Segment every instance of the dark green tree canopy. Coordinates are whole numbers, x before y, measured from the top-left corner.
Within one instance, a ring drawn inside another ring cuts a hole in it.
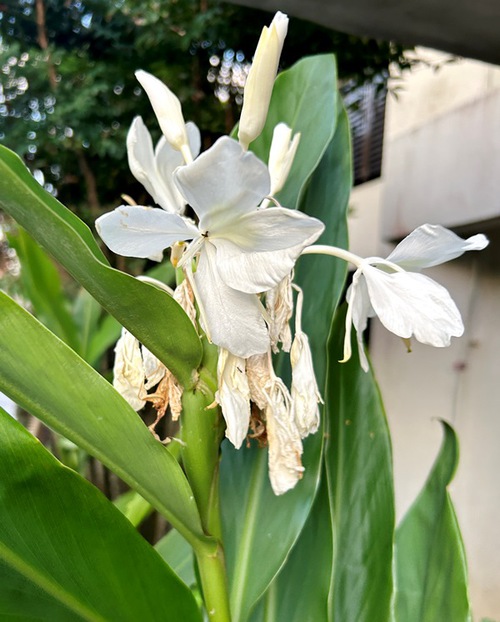
[[[138,201],[150,200],[128,171],[125,146],[126,133],[134,116],[141,114],[156,140],[159,131],[147,99],[134,77],[134,70],[141,68],[153,73],[166,82],[182,101],[185,118],[195,121],[203,132],[206,147],[219,135],[228,132],[238,118],[245,78],[262,25],[270,22],[271,14],[210,0],[180,0],[160,3],[155,0],[44,0],[12,0],[7,4],[0,4],[0,62],[2,70],[0,97],[0,141],[20,154],[42,183],[65,203],[78,211],[90,223],[100,211],[116,205],[124,192]],[[389,62],[406,63],[402,49],[391,44],[359,39],[292,18],[282,61],[284,69],[301,57],[320,52],[335,52],[338,56],[340,77],[357,83],[367,80],[385,80]]]

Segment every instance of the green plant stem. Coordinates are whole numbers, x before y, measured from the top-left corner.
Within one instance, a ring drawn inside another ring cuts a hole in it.
[[[223,550],[222,546],[219,541],[215,550],[204,546],[195,548],[195,552],[201,581],[204,600],[206,609],[210,622],[231,622],[225,562]]]
[[[230,622],[230,617],[226,570],[223,550],[219,495],[219,476],[220,444],[223,436],[224,426],[219,407],[213,405],[217,385],[214,375],[210,370],[214,368],[214,358],[217,352],[209,346],[205,348],[204,366],[199,370],[199,379],[194,389],[185,391],[183,397],[182,428],[181,432],[183,444],[182,455],[183,465],[197,503],[205,533],[215,539],[212,545],[201,543],[194,547],[199,570],[205,604],[209,620],[215,622]]]

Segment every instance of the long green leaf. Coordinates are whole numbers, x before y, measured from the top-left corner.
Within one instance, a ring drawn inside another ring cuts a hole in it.
[[[392,574],[394,519],[393,477],[390,439],[385,414],[377,386],[371,372],[365,373],[360,367],[355,344],[352,357],[348,363],[337,363],[342,356],[345,314],[345,308],[333,324],[329,359],[327,401],[328,421],[325,457],[332,507],[334,550],[334,567],[329,620],[336,622],[351,620],[358,622],[385,622],[389,621],[392,593]]]
[[[37,317],[53,332],[79,353],[81,354],[76,325],[69,311],[69,302],[64,293],[60,275],[54,263],[34,240],[20,227],[15,234],[9,235],[9,243],[15,250],[21,265],[21,273],[20,278],[23,289],[23,294],[31,303]]]
[[[318,165],[333,136],[337,114],[337,81],[335,57],[331,54],[310,57],[300,60],[290,69],[282,73],[277,77],[264,130],[258,139],[251,144],[250,148],[258,157],[267,162],[274,129],[278,123],[284,122],[295,132],[301,132],[300,143],[285,188],[276,196],[281,204],[292,209],[298,207],[302,193],[311,175]]]
[[[467,591],[467,573],[464,549],[453,506],[447,488],[453,477],[458,463],[458,443],[453,428],[442,421],[444,433],[442,447],[427,481],[422,491],[403,519],[396,532],[396,602],[395,613],[397,622],[434,622],[438,620],[452,620],[456,622],[465,622],[471,619]]]
[[[0,468],[2,475],[0,482],[0,618],[12,617],[23,620],[71,621],[75,620],[135,622],[142,619],[160,622],[164,620],[201,621],[199,610],[191,593],[132,526],[97,489],[71,470],[62,466],[35,438],[0,408]]]
[[[0,292],[0,390],[49,426],[98,458],[148,500],[186,535],[195,534],[203,538],[198,511],[188,483],[178,463],[163,445],[156,441],[135,412],[112,386],[68,347],[7,296]]]
[[[333,554],[333,548],[329,496],[325,477],[324,477],[307,521],[284,566],[267,591],[264,598],[252,616],[251,622],[285,621],[290,622],[315,622],[328,620],[328,606]]]
[[[334,137],[324,154],[319,166],[314,173],[300,203],[300,210],[321,220],[325,225],[325,230],[317,243],[347,248],[348,244],[347,223],[347,214],[349,198],[352,185],[352,173],[350,132],[347,114],[343,106],[339,103]],[[318,385],[324,388],[326,375],[326,345],[334,314],[344,287],[347,270],[346,262],[325,255],[306,255],[299,259],[295,272],[295,281],[302,287],[304,294],[303,330],[308,334],[314,356],[314,366]]]
[[[9,214],[22,226],[110,313],[154,353],[172,372],[183,385],[191,386],[193,382],[193,371],[200,363],[202,352],[200,341],[190,320],[177,303],[165,292],[147,283],[142,282],[126,274],[110,268],[86,225],[40,186],[15,154],[0,145],[0,208]]]
[[[322,440],[321,431],[304,442],[304,477],[294,489],[279,497],[275,496],[268,481],[267,450],[255,447],[235,450],[228,442],[224,442],[221,464],[221,500],[223,516],[225,550],[230,586],[231,609],[234,622],[241,622],[248,619],[251,609],[279,571],[307,519],[318,486]]]
[[[196,578],[194,566],[194,559],[193,550],[189,544],[180,535],[174,528],[156,544],[155,548],[160,555],[186,585],[191,586],[196,584]]]

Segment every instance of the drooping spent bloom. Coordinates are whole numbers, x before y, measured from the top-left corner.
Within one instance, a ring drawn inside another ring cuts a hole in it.
[[[288,26],[288,17],[281,12],[277,12],[269,28],[265,26],[262,31],[244,89],[243,105],[239,123],[238,138],[244,149],[261,134],[265,124],[274,83],[276,77],[281,53]]]
[[[113,386],[137,412],[145,406],[148,396],[148,391],[159,383],[165,375],[166,367],[130,333],[126,329],[122,329],[121,335],[115,347],[115,360],[113,372]]]
[[[163,135],[158,142],[154,151],[151,136],[141,117],[136,117],[132,123],[127,136],[127,151],[129,166],[133,175],[145,188],[157,204],[168,212],[183,214],[186,203],[174,182],[173,175],[175,169],[184,164],[184,159],[181,153],[173,148]],[[194,123],[188,122],[186,126],[186,132],[191,153],[195,157],[199,154],[201,143],[200,132]]]
[[[232,354],[226,350],[220,347],[217,370],[218,382],[218,390],[214,397],[221,407],[226,424],[225,436],[232,442],[236,449],[240,448],[247,435],[250,419],[250,391],[246,371],[246,364],[245,360]]]
[[[135,257],[148,257],[182,240],[192,240],[180,263],[191,280],[200,311],[200,319],[203,328],[212,342],[243,358],[269,350],[270,340],[258,294],[274,287],[289,274],[302,250],[317,239],[324,229],[323,223],[297,211],[279,207],[258,210],[257,206],[269,192],[270,183],[268,169],[253,153],[245,152],[237,142],[228,137],[223,137],[192,163],[175,170],[174,179],[185,200],[191,205],[199,220],[197,225],[179,215],[143,206],[122,206],[96,220],[97,231],[110,249],[119,254]],[[195,274],[191,275],[191,261],[198,257]]]
[[[303,293],[301,288],[294,286],[298,293],[298,300],[296,308],[295,327],[295,334],[290,353],[290,359],[292,370],[292,383],[291,390],[293,418],[302,438],[316,432],[319,426],[320,420],[319,404],[323,402],[317,383],[314,370],[311,351],[307,335],[302,331],[301,320],[303,300]]]
[[[268,398],[268,403],[265,410],[267,438],[269,450],[268,458],[269,470],[269,477],[273,491],[277,495],[283,494],[294,487],[303,476],[304,468],[301,461],[301,456],[303,451],[301,438],[293,417],[292,406],[292,400],[287,388],[280,378],[275,378],[269,391]]]

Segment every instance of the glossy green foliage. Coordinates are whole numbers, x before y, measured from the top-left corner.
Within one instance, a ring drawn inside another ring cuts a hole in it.
[[[145,497],[184,533],[202,536],[199,515],[188,483],[178,463],[165,447],[155,440],[140,418],[111,385],[69,348],[8,297],[0,291],[0,389],[29,412],[100,460]]]
[[[322,436],[320,431],[304,442],[304,477],[295,489],[280,497],[274,496],[267,478],[267,451],[256,446],[237,451],[224,443],[221,467],[221,488],[226,556],[230,581],[232,613],[235,621],[246,620],[253,606],[278,572],[305,523],[317,489],[321,464]],[[337,103],[335,91],[335,60],[331,55],[302,60],[278,78],[273,94],[268,121],[263,136],[251,145],[256,152],[267,160],[274,122],[287,121],[295,131],[304,131],[304,140],[299,147],[296,164],[282,193],[288,193],[292,206],[296,205],[301,191],[310,179],[308,190],[302,194],[300,209],[323,220],[326,225],[325,241],[345,245],[347,241],[345,220],[351,179],[349,134],[345,112]],[[300,259],[296,281],[305,291],[303,326],[311,340],[315,362],[324,368],[326,352],[325,341],[332,313],[343,286],[345,271],[334,261],[317,261],[314,256]],[[319,114],[320,109],[322,113],[318,127],[311,128],[312,110]],[[322,269],[321,278],[315,278],[311,270]],[[304,89],[303,84],[318,84],[318,88]],[[329,284],[324,293],[324,282]],[[327,297],[328,303],[321,308]]]
[[[393,556],[394,506],[391,446],[387,423],[378,388],[371,372],[365,373],[360,367],[357,349],[353,342],[353,357],[346,363],[339,363],[343,350],[345,307],[334,322],[331,334],[326,401],[328,416],[325,462],[330,493],[334,544],[334,560],[329,618],[332,622],[351,620],[358,622],[387,622],[390,618],[390,611],[393,588],[392,572]]]
[[[325,230],[317,243],[337,246],[341,248],[348,248],[347,215],[349,198],[352,185],[352,170],[350,133],[347,115],[339,97],[334,135],[313,175],[300,203],[300,210],[325,222]],[[343,291],[348,267],[345,261],[322,255],[305,255],[298,261],[295,272],[295,280],[302,288],[304,293],[303,328],[309,338],[314,357],[314,368],[319,387],[324,388],[326,376],[327,341],[332,319]]]
[[[471,619],[467,591],[467,573],[464,549],[453,506],[447,488],[453,478],[458,462],[458,443],[455,432],[447,423],[443,422],[444,437],[440,452],[422,491],[403,519],[396,532],[396,580],[397,588],[395,606],[396,622],[433,622],[437,620],[452,620],[456,622],[466,622]]]
[[[155,545],[155,548],[162,558],[166,561],[169,566],[182,580],[188,586],[196,586],[196,578],[194,564],[194,556],[192,548],[186,541],[174,528]]]
[[[0,409],[2,440],[0,444],[0,513],[2,520],[0,539],[0,615],[2,619],[44,620],[51,622],[82,620],[101,622],[115,620],[134,622],[143,619],[160,622],[164,620],[201,621],[201,615],[191,593],[132,526],[98,490],[71,470],[64,467],[18,423]]]
[[[43,190],[16,155],[0,145],[0,207],[9,214],[23,227],[110,313],[154,353],[172,372],[182,384],[191,386],[193,369],[197,367],[201,359],[201,344],[191,322],[179,305],[165,292],[149,284],[139,281],[128,275],[110,268],[87,226],[48,193]]]
[[[329,595],[331,582],[333,547],[329,497],[325,477],[323,477],[311,511],[298,539],[278,576],[272,583],[251,617],[251,622],[284,621],[288,622],[315,622],[328,620]]]
[[[277,197],[281,204],[292,209],[298,207],[301,195],[311,175],[318,165],[334,134],[337,114],[337,86],[335,57],[331,55],[323,55],[303,59],[277,77],[265,126],[262,133],[249,147],[263,161],[267,163],[274,129],[278,123],[285,122],[295,133],[300,132],[301,136],[299,145],[286,185]]]
[[[9,235],[9,244],[15,251],[21,265],[20,280],[23,294],[30,302],[37,317],[54,333],[80,354],[80,345],[76,325],[69,308],[68,301],[64,294],[61,276],[55,265],[41,248],[23,229],[19,228],[15,235]]]

